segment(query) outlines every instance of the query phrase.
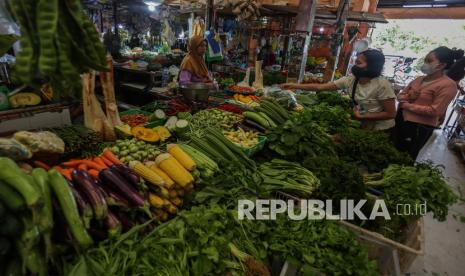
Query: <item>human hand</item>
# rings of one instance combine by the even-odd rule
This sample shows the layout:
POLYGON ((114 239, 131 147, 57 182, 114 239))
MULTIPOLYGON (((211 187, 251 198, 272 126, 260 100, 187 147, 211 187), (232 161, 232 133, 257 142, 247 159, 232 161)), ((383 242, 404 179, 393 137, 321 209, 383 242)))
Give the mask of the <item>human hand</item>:
POLYGON ((361 120, 363 119, 363 115, 360 112, 359 108, 356 105, 353 109, 353 115, 352 115, 355 120, 361 120))

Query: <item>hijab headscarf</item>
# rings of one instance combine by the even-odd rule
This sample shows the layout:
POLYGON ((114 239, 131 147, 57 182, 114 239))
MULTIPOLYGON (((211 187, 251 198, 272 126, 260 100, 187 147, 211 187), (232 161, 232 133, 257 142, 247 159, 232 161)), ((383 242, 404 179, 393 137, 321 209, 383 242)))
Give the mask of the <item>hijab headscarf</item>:
POLYGON ((201 36, 194 36, 189 40, 188 50, 188 54, 184 58, 182 62, 180 67, 180 71, 185 70, 189 71, 193 74, 202 79, 209 79, 208 69, 203 56, 201 56, 197 53, 197 49, 201 44, 202 42, 207 41, 201 36))

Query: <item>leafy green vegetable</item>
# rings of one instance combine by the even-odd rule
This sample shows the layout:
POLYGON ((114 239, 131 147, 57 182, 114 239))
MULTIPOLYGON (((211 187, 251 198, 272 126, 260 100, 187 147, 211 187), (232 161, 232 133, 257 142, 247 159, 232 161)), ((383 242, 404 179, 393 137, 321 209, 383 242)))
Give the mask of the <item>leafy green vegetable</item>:
POLYGON ((345 111, 342 107, 336 106, 337 107, 332 107, 326 103, 322 103, 311 107, 304 110, 302 116, 306 116, 306 120, 311 120, 318 123, 318 124, 327 129, 330 134, 333 134, 342 132, 349 127, 351 121, 349 113, 345 111))
POLYGON ((345 131, 340 133, 338 138, 338 142, 336 146, 336 150, 340 158, 346 162, 353 163, 364 166, 371 172, 378 172, 389 166, 391 164, 408 165, 412 165, 413 161, 407 154, 399 152, 390 141, 387 134, 379 131, 371 131, 359 129, 349 128, 345 131))
MULTIPOLYGON (((408 167, 397 165, 391 165, 380 174, 373 174, 365 177, 366 185, 380 188, 382 192, 381 198, 383 198, 391 212, 395 212, 397 204, 406 204, 412 206, 420 206, 420 204, 426 203, 426 212, 432 212, 434 217, 440 221, 445 221, 448 213, 448 207, 457 202, 458 198, 445 181, 441 171, 438 167, 434 167, 431 163, 420 163, 412 167, 408 167)), ((419 217, 419 214, 413 214, 412 217, 419 217)))
POLYGON ((365 198, 365 187, 362 176, 356 166, 350 163, 345 162, 334 157, 322 156, 315 157, 309 157, 304 160, 303 166, 311 171, 319 178, 321 183, 317 192, 318 197, 322 199, 332 199, 337 211, 339 208, 338 202, 342 199, 348 199, 359 200, 365 198))
POLYGON ((292 116, 288 121, 274 129, 268 134, 269 144, 269 148, 287 160, 298 161, 302 160, 305 156, 317 156, 324 155, 335 156, 335 152, 332 143, 331 137, 322 126, 313 121, 311 114, 307 113, 300 113, 292 116))
POLYGON ((233 275, 263 275, 269 256, 278 256, 284 260, 291 259, 300 260, 302 269, 310 267, 330 275, 340 274, 349 275, 376 275, 376 265, 368 259, 366 249, 359 244, 353 233, 341 227, 334 222, 305 220, 299 221, 290 221, 282 215, 275 221, 239 220, 236 211, 228 210, 216 205, 191 208, 192 210, 181 212, 178 217, 161 225, 145 236, 141 233, 145 226, 137 226, 117 239, 102 242, 99 247, 85 252, 83 256, 75 258, 70 269, 70 276, 79 274, 96 275, 103 271, 110 275, 225 275, 229 273, 233 275))
POLYGON ((335 92, 319 92, 316 94, 319 102, 322 103, 326 103, 331 106, 338 106, 344 109, 345 110, 350 110, 350 99, 346 97, 344 97, 340 94, 335 92))

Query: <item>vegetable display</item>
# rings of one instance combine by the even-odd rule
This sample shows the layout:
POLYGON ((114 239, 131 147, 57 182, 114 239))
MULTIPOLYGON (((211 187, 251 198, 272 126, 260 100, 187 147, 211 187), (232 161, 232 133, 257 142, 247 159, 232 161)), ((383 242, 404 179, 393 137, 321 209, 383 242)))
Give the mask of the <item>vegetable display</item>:
POLYGON ((102 271, 116 275, 137 274, 172 275, 271 275, 268 267, 272 267, 271 256, 277 257, 279 263, 291 259, 300 272, 307 273, 318 271, 332 276, 343 271, 348 275, 376 275, 376 265, 368 259, 367 250, 359 244, 352 233, 329 221, 315 221, 311 220, 291 221, 280 215, 277 220, 265 221, 237 220, 234 212, 216 205, 195 207, 189 211, 182 212, 175 218, 158 227, 146 235, 141 234, 146 225, 137 226, 125 235, 115 240, 109 240, 86 252, 83 256, 75 258, 67 275, 75 275, 79 271, 85 274, 102 271))
POLYGON ((127 140, 117 140, 115 144, 111 149, 115 155, 119 157, 122 162, 139 161, 153 160, 161 152, 157 146, 149 144, 143 141, 139 141, 134 138, 127 140))

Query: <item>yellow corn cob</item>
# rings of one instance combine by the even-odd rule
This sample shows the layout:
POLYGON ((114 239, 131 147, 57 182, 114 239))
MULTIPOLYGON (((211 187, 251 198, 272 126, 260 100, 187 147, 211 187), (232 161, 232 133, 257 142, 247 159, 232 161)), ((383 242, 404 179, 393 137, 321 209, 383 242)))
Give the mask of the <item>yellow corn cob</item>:
POLYGON ((193 183, 194 179, 192 175, 183 167, 179 163, 174 157, 167 153, 163 154, 160 154, 156 159, 157 166, 167 174, 174 182, 182 187, 185 187, 192 183, 193 183))
POLYGON ((176 144, 168 144, 167 146, 167 150, 183 167, 189 171, 193 171, 196 169, 196 165, 192 158, 178 145, 176 144))
POLYGON ((149 196, 149 201, 152 206, 156 208, 161 208, 166 205, 165 204, 164 199, 163 199, 156 195, 152 193, 150 193, 149 196))
POLYGON ((157 174, 163 179, 165 183, 165 187, 168 189, 171 189, 174 183, 174 181, 162 170, 155 164, 155 163, 148 167, 152 170, 157 174))
POLYGON ((134 170, 137 174, 149 182, 156 185, 162 188, 165 184, 164 180, 157 174, 152 170, 147 167, 140 162, 138 161, 131 161, 129 164, 130 168, 134 170))

